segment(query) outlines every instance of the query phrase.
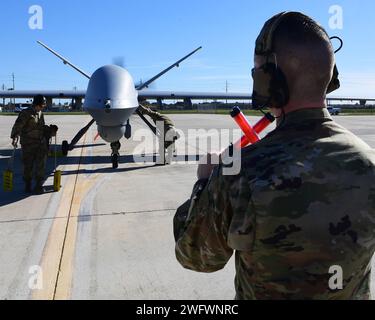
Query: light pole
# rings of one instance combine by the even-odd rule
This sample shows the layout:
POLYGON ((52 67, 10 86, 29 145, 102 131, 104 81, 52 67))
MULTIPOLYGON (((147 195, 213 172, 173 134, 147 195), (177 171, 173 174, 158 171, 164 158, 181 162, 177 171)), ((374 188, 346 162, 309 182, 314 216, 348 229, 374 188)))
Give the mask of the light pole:
MULTIPOLYGON (((2 90, 5 91, 6 87, 5 88, 5 84, 2 85, 2 90)), ((3 98, 3 107, 5 107, 5 98, 3 98)))
MULTIPOLYGON (((12 77, 13 89, 12 89, 14 92, 15 88, 15 77, 14 73, 12 73, 12 77)), ((13 104, 15 107, 15 98, 13 98, 13 104)))
MULTIPOLYGON (((15 98, 13 98, 13 111, 15 108, 15 98)), ((12 88, 8 88, 8 91, 14 91, 14 89, 12 88)), ((11 101, 12 101, 11 97, 10 100, 11 101)))
MULTIPOLYGON (((228 82, 226 79, 226 85, 225 90, 226 88, 226 95, 228 92, 228 82)), ((228 100, 226 100, 226 104, 228 104, 228 100)))

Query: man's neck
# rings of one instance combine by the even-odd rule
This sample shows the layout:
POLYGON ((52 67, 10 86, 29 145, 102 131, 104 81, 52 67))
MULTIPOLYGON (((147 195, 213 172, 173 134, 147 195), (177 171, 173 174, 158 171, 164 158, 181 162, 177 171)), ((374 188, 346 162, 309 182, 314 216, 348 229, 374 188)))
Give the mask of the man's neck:
POLYGON ((273 112, 275 116, 280 116, 284 110, 285 115, 286 114, 287 114, 294 111, 306 109, 310 109, 314 108, 319 109, 326 108, 326 101, 327 100, 323 99, 322 100, 313 102, 301 101, 292 101, 288 102, 288 104, 282 108, 278 109, 272 109, 273 112))

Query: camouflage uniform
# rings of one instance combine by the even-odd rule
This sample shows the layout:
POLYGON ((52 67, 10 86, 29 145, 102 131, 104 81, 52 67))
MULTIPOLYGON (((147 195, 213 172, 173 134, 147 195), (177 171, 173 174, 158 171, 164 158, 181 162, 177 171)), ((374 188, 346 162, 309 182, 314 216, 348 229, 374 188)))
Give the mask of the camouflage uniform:
POLYGON ((375 176, 374 171, 375 155, 373 150, 360 139, 333 121, 326 109, 306 109, 287 114, 284 121, 272 132, 256 144, 243 149, 241 172, 235 176, 224 176, 222 164, 216 167, 208 181, 198 181, 194 187, 188 214, 183 215, 184 209, 177 212, 175 218, 176 258, 186 268, 202 272, 212 272, 222 269, 235 251, 236 278, 235 277, 236 299, 364 299, 369 297, 369 277, 372 257, 375 249, 375 176), (343 271, 343 290, 330 289, 328 284, 330 279, 329 268, 334 265, 341 266, 343 271))
POLYGON ((155 125, 157 122, 163 122, 164 124, 164 133, 167 133, 170 129, 174 129, 174 125, 170 118, 157 112, 152 110, 144 105, 139 105, 138 111, 139 110, 143 115, 147 115, 154 121, 155 125))
POLYGON ((172 120, 168 117, 157 112, 152 110, 144 105, 140 104, 138 109, 142 115, 148 115, 154 122, 157 126, 157 122, 163 122, 164 126, 164 139, 163 143, 159 143, 159 153, 163 158, 162 162, 170 163, 173 151, 175 152, 174 148, 174 144, 176 140, 180 137, 179 133, 175 129, 172 120), (167 159, 165 159, 165 155, 163 155, 163 150, 165 154, 165 150, 169 150, 167 159), (172 144, 173 146, 169 148, 172 144))
POLYGON ((48 152, 48 141, 47 137, 51 137, 50 127, 45 125, 44 118, 42 112, 38 113, 32 106, 27 109, 22 111, 19 115, 12 129, 11 136, 12 140, 20 135, 20 142, 22 149, 22 157, 24 169, 23 172, 23 178, 26 183, 31 183, 33 172, 33 168, 35 168, 35 177, 37 184, 41 186, 43 182, 45 173, 45 168, 48 152))

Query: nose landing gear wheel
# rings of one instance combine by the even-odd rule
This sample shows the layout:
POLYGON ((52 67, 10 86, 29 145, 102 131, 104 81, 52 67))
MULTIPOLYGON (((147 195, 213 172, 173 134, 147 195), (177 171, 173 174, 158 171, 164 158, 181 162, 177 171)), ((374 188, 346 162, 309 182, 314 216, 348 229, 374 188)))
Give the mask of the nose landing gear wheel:
POLYGON ((114 169, 118 168, 118 156, 117 154, 113 154, 111 157, 112 164, 112 168, 114 169))
POLYGON ((69 149, 69 145, 68 141, 64 140, 62 143, 62 153, 65 157, 68 153, 69 149))

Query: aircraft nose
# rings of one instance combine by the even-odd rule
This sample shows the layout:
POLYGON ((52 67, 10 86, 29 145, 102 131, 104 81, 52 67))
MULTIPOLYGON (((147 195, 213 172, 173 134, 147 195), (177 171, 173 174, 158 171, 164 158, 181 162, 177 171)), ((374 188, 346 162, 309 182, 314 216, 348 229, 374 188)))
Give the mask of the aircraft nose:
POLYGON ((90 80, 89 83, 85 98, 84 107, 86 109, 103 109, 101 110, 120 108, 122 109, 127 108, 134 108, 138 107, 138 93, 134 86, 133 80, 130 74, 123 68, 110 65, 102 67, 95 71, 90 80))

